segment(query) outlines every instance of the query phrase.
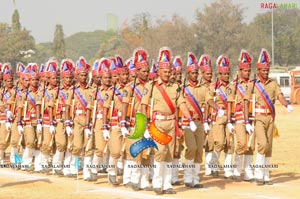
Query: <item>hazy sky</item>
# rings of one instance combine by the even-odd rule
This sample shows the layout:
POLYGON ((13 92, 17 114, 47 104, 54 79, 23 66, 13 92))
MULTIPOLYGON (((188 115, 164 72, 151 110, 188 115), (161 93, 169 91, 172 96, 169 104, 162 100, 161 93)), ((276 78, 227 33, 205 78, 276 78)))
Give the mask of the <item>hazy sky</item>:
MULTIPOLYGON (((17 8, 19 12, 20 16, 21 25, 31 32, 37 42, 43 42, 52 41, 54 32, 55 25, 58 23, 63 25, 65 35, 68 36, 74 33, 92 31, 100 29, 105 30, 106 28, 106 13, 112 13, 118 16, 119 24, 125 21, 130 22, 130 19, 136 14, 144 12, 148 12, 154 20, 161 17, 163 15, 169 17, 176 13, 189 21, 193 21, 195 18, 195 9, 198 8, 203 11, 204 6, 209 5, 216 0, 137 0, 15 0, 16 4, 15 7, 12 0, 0 0, 0 22, 5 22, 11 24, 11 17, 14 9, 17 8)), ((258 0, 232 0, 236 4, 241 4, 245 9, 245 21, 248 22, 252 20, 257 13, 266 12, 266 9, 261 9, 259 5, 263 2, 279 2, 297 3, 300 7, 300 0, 274 0, 270 1, 258 0)))

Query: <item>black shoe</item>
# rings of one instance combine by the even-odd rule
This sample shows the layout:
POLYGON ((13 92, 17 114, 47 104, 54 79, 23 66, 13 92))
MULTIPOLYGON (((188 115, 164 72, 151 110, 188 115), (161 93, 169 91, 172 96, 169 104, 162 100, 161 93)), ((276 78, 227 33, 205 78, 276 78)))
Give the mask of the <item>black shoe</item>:
POLYGON ((160 189, 162 188, 153 188, 153 191, 158 195, 162 195, 163 193, 164 192, 160 189))
POLYGON ((195 188, 194 187, 192 183, 185 183, 185 187, 191 188, 195 188))
POLYGON ((260 186, 264 185, 264 181, 262 180, 256 179, 255 182, 256 180, 256 185, 260 186))
POLYGON ((118 185, 119 183, 117 181, 117 176, 115 175, 108 175, 108 182, 113 185, 118 185))
POLYGON ((224 179, 230 180, 234 179, 233 176, 224 176, 224 179))
POLYGON ((174 181, 176 182, 172 182, 171 185, 177 186, 183 184, 179 181, 174 181))
POLYGON ((203 184, 202 184, 198 183, 200 184, 196 184, 192 187, 195 188, 203 188, 204 187, 203 184))
POLYGON ((33 172, 34 170, 33 166, 31 166, 24 169, 26 170, 24 171, 29 172, 33 172))
POLYGON ((84 181, 91 181, 91 178, 89 177, 85 178, 84 177, 84 181))
POLYGON ((76 178, 77 176, 77 174, 68 174, 66 175, 65 176, 65 177, 70 178, 76 178))
POLYGON ((217 171, 212 171, 212 176, 215 178, 219 177, 219 172, 217 171))
POLYGON ((102 168, 104 169, 100 169, 99 172, 100 173, 108 173, 106 169, 107 168, 102 168))
POLYGON ((40 172, 40 173, 47 174, 51 171, 47 168, 43 168, 40 172))
POLYGON ((62 170, 59 170, 55 169, 54 171, 54 175, 60 176, 64 175, 63 174, 62 170))
POLYGON ((97 173, 91 173, 91 181, 97 181, 97 173))
POLYGON ((168 194, 176 194, 176 192, 173 188, 169 188, 169 189, 163 191, 163 193, 168 194))
POLYGON ((264 185, 273 185, 273 182, 271 181, 264 181, 264 183, 263 181, 264 185))
POLYGON ((149 186, 146 187, 141 190, 148 191, 153 191, 153 188, 149 186))
POLYGON ((134 191, 139 191, 139 185, 135 183, 132 183, 131 186, 134 191))
POLYGON ((249 179, 244 179, 243 181, 251 183, 255 182, 255 179, 253 178, 249 179))
POLYGON ((236 175, 232 176, 232 179, 237 182, 240 182, 241 180, 240 176, 234 176, 236 175))
POLYGON ((117 175, 123 175, 123 169, 117 168, 117 175))
POLYGON ((127 182, 129 183, 124 184, 125 188, 131 188, 132 186, 131 182, 127 182))

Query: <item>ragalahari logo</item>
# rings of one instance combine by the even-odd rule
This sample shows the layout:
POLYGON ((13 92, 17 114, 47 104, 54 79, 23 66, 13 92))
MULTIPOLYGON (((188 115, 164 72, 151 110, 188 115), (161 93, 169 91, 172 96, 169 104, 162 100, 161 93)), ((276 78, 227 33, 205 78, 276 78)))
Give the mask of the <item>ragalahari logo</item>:
POLYGON ((260 4, 260 8, 263 9, 296 9, 300 7, 300 3, 299 5, 296 3, 283 3, 267 2, 263 2, 261 3, 260 4))

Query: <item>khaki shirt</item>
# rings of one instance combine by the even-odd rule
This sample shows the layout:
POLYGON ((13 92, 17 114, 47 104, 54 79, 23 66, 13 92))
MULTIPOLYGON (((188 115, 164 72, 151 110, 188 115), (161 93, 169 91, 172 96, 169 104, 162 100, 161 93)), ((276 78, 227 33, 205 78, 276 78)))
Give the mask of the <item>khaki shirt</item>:
POLYGON ((25 102, 27 99, 27 112, 34 113, 36 112, 36 105, 38 92, 40 92, 39 89, 36 90, 32 88, 29 88, 28 90, 28 94, 27 94, 26 90, 24 90, 18 100, 19 100, 18 104, 18 108, 24 108, 25 102), (34 104, 35 104, 35 106, 31 105, 34 104))
MULTIPOLYGON (((132 81, 125 86, 123 94, 123 103, 131 103, 132 97, 136 98, 135 99, 133 107, 133 109, 137 111, 142 111, 140 110, 140 106, 141 102, 138 99, 137 94, 134 90, 133 92, 134 82, 135 81, 132 81)), ((135 83, 135 89, 137 89, 141 95, 142 93, 143 95, 143 91, 145 86, 138 78, 135 83)), ((143 97, 142 95, 141 98, 143 97)))
MULTIPOLYGON (((141 103, 142 104, 148 105, 149 102, 151 98, 151 92, 152 86, 153 82, 155 84, 158 83, 158 85, 162 87, 165 90, 172 102, 174 107, 181 107, 179 106, 183 103, 187 103, 183 96, 181 91, 178 92, 178 84, 174 83, 174 84, 170 83, 164 84, 160 78, 157 79, 152 82, 147 82, 143 91, 143 95, 141 103)), ((154 100, 154 104, 152 109, 155 113, 155 111, 167 114, 173 114, 170 109, 169 106, 165 100, 161 93, 155 85, 153 87, 152 96, 154 100)))
MULTIPOLYGON (((199 81, 196 86, 192 86, 188 81, 186 84, 186 86, 192 94, 197 101, 200 107, 204 107, 204 106, 208 101, 213 99, 213 98, 212 94, 208 88, 208 87, 203 86, 199 81)), ((186 100, 187 106, 189 110, 195 111, 191 104, 190 104, 188 100, 186 100)), ((184 96, 186 97, 188 95, 187 92, 184 92, 184 96)))
POLYGON ((237 105, 236 110, 237 111, 242 111, 242 109, 244 106, 244 98, 245 94, 249 87, 248 84, 250 82, 246 81, 245 81, 240 78, 238 78, 238 86, 236 86, 236 80, 232 81, 229 85, 230 90, 232 91, 231 94, 228 95, 228 101, 230 101, 237 105), (241 89, 238 88, 240 87, 241 89))
MULTIPOLYGON (((274 104, 279 95, 282 94, 281 90, 279 85, 275 80, 269 79, 264 83, 257 79, 256 81, 260 83, 271 100, 273 104, 274 104)), ((266 104, 262 97, 262 96, 258 89, 255 87, 254 91, 253 88, 253 81, 248 83, 248 88, 245 95, 244 99, 249 100, 251 99, 252 93, 252 89, 255 95, 255 99, 256 105, 266 106, 266 104)))
POLYGON ((214 100, 218 107, 222 107, 226 109, 227 109, 226 103, 225 105, 223 101, 221 98, 221 94, 220 89, 225 95, 227 99, 227 96, 232 94, 233 90, 229 87, 230 86, 220 82, 216 91, 215 96, 214 95, 214 93, 213 93, 215 89, 216 82, 214 82, 210 87, 209 89, 210 91, 215 98, 215 100, 214 100))
POLYGON ((122 109, 123 96, 125 88, 125 86, 121 86, 118 82, 118 84, 116 84, 115 92, 113 88, 113 87, 109 90, 108 94, 109 96, 108 100, 105 101, 104 106, 105 108, 109 108, 111 104, 112 100, 113 97, 114 103, 114 109, 121 111, 122 109), (114 98, 113 96, 114 94, 114 98))
POLYGON ((72 101, 73 97, 75 102, 74 104, 76 109, 82 110, 89 109, 91 110, 92 108, 93 101, 92 88, 88 85, 85 87, 84 88, 82 87, 78 84, 77 83, 74 87, 75 90, 77 88, 79 92, 82 96, 83 98, 86 102, 87 103, 85 107, 81 104, 79 99, 78 96, 74 90, 74 96, 73 95, 73 90, 72 88, 71 100, 67 101, 66 104, 71 106, 72 101))

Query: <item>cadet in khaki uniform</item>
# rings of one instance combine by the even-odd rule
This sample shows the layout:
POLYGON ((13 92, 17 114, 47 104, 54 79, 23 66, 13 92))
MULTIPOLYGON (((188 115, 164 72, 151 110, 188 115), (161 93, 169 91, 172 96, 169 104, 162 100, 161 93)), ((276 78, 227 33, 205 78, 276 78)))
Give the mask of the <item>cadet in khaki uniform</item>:
MULTIPOLYGON (((73 142, 71 145, 72 157, 70 165, 71 169, 71 174, 76 174, 75 160, 76 156, 79 156, 87 143, 87 140, 93 136, 90 130, 90 121, 92 101, 93 100, 91 87, 87 84, 88 80, 88 73, 90 69, 90 65, 88 65, 83 57, 80 57, 76 64, 75 72, 77 76, 77 82, 73 89, 73 93, 75 101, 74 107, 75 113, 73 131, 73 142)), ((90 167, 92 159, 93 149, 89 149, 85 151, 83 165, 83 179, 87 181, 91 179, 90 167)), ((68 121, 70 117, 67 112, 66 119, 68 121)), ((70 103, 66 105, 71 105, 70 103)))
MULTIPOLYGON (((183 115, 187 117, 190 122, 190 126, 192 131, 196 131, 197 127, 192 119, 190 114, 188 110, 181 92, 177 92, 178 86, 177 84, 172 84, 169 82, 171 67, 172 66, 171 59, 171 53, 170 48, 164 47, 159 50, 158 65, 158 74, 159 78, 153 82, 147 83, 144 89, 143 93, 143 97, 141 103, 141 107, 142 113, 146 115, 147 111, 148 103, 150 99, 152 87, 152 84, 154 84, 152 95, 154 100, 154 104, 152 108, 153 112, 153 117, 151 122, 153 122, 158 130, 163 133, 172 136, 171 142, 167 145, 162 145, 156 142, 158 149, 155 153, 154 160, 154 174, 152 182, 154 192, 158 194, 175 194, 176 192, 172 187, 171 183, 172 173, 171 166, 172 168, 172 162, 174 155, 175 131, 175 118, 176 107, 180 107, 181 112, 182 110, 183 115)), ((146 130, 145 134, 148 132, 146 130)))
POLYGON ((203 186, 200 182, 199 174, 200 172, 200 163, 202 163, 204 135, 204 128, 203 124, 204 120, 207 116, 204 115, 205 111, 204 110, 207 103, 217 111, 217 105, 213 102, 211 93, 210 93, 208 87, 202 86, 198 80, 199 70, 198 64, 195 55, 189 52, 186 70, 187 74, 187 80, 184 84, 183 91, 187 102, 186 103, 191 116, 197 127, 197 129, 195 132, 191 131, 188 118, 182 116, 182 128, 184 129, 185 143, 186 148, 185 153, 185 165, 187 166, 184 171, 184 182, 186 187, 193 188, 203 188, 203 186))
MULTIPOLYGON (((50 101, 48 105, 51 114, 53 113, 52 119, 56 122, 54 138, 56 149, 52 162, 53 166, 53 173, 56 175, 61 175, 65 174, 66 175, 70 174, 70 169, 67 167, 71 165, 70 164, 71 153, 67 149, 67 137, 70 133, 66 131, 66 126, 64 122, 71 123, 66 121, 66 109, 68 109, 66 103, 71 100, 71 97, 73 88, 71 84, 72 82, 74 65, 73 61, 68 59, 64 59, 61 63, 60 69, 61 73, 62 81, 53 91, 53 96, 50 101), (65 153, 65 157, 66 163, 64 169, 64 173, 62 169, 64 158, 64 151, 65 153)), ((70 125, 69 128, 70 131, 70 125)), ((56 72, 51 72, 54 73, 56 72)))
POLYGON ((17 75, 17 79, 16 83, 15 88, 12 95, 8 100, 7 102, 12 113, 13 114, 12 121, 11 129, 10 142, 11 151, 10 160, 11 163, 15 163, 15 159, 14 154, 19 152, 18 151, 20 146, 19 147, 20 142, 19 141, 21 137, 21 133, 20 135, 17 126, 18 111, 18 107, 21 102, 20 100, 19 100, 21 96, 26 90, 26 89, 29 82, 28 78, 25 82, 25 74, 22 72, 25 70, 25 66, 21 63, 18 63, 17 66, 16 71, 17 75))
POLYGON ((127 59, 125 63, 126 63, 126 65, 129 70, 129 82, 134 81, 134 80, 137 75, 137 70, 133 62, 133 58, 132 57, 128 59, 127 59))
POLYGON ((123 94, 125 87, 128 82, 129 72, 128 68, 121 63, 117 64, 120 62, 120 57, 118 63, 116 58, 111 58, 111 66, 115 66, 118 76, 118 80, 109 93, 109 99, 104 102, 103 119, 103 124, 110 124, 110 139, 108 140, 108 144, 110 152, 109 162, 109 166, 107 170, 108 174, 108 182, 112 184, 118 184, 117 177, 117 164, 118 160, 121 156, 121 150, 123 145, 123 141, 126 135, 122 136, 121 130, 119 124, 121 117, 122 106, 123 94))
MULTIPOLYGON (((212 171, 211 166, 216 163, 216 158, 215 153, 213 153, 214 144, 213 135, 210 131, 211 123, 211 118, 208 118, 209 114, 209 110, 210 110, 208 105, 205 105, 203 109, 204 115, 207 115, 205 116, 203 126, 204 124, 205 140, 204 144, 205 152, 205 176, 209 176, 216 173, 212 173, 212 171)), ((202 76, 200 82, 201 85, 209 89, 210 89, 212 82, 212 73, 211 60, 209 55, 205 54, 202 54, 200 58, 198 63, 201 71, 202 76)))
MULTIPOLYGON (((143 90, 149 75, 149 64, 147 60, 148 54, 146 50, 142 48, 138 48, 134 50, 133 57, 133 63, 137 71, 137 75, 135 79, 126 85, 123 95, 122 111, 121 130, 122 135, 124 136, 127 134, 134 134, 135 117, 134 116, 136 112, 141 112, 140 105, 142 97, 143 90), (127 122, 129 122, 129 133, 126 127, 127 122)), ((140 166, 142 161, 142 157, 140 153, 136 158, 133 158, 130 153, 130 146, 138 140, 126 139, 126 144, 124 162, 124 167, 123 184, 126 186, 131 186, 134 191, 139 190, 139 186, 141 177, 141 170, 140 166)))
MULTIPOLYGON (((255 168, 255 172, 254 174, 258 185, 266 184, 270 185, 274 184, 270 181, 269 174, 269 170, 270 158, 272 155, 272 146, 274 125, 275 113, 275 107, 274 109, 275 100, 278 99, 281 104, 285 106, 288 112, 292 112, 293 110, 292 106, 288 104, 283 95, 277 82, 273 80, 268 77, 269 72, 271 63, 271 59, 266 49, 262 49, 259 56, 258 61, 256 65, 258 70, 257 77, 255 81, 255 87, 253 91, 255 95, 255 123, 254 127, 256 140, 258 149, 256 157, 255 168)), ((245 102, 245 123, 249 123, 248 112, 248 105, 251 98, 251 94, 253 83, 250 82, 244 98, 245 102)), ((250 131, 249 127, 246 126, 247 131, 250 131)))
POLYGON ((4 164, 4 153, 9 144, 10 133, 11 127, 11 123, 13 118, 13 114, 12 113, 9 109, 8 101, 12 96, 15 93, 13 87, 13 71, 11 67, 10 63, 6 63, 2 65, 2 68, 0 72, 1 74, 3 71, 3 76, 4 84, 3 88, 0 88, 0 94, 1 92, 0 101, 0 164, 4 164))
POLYGON ((22 165, 23 165, 22 169, 29 171, 33 171, 33 167, 31 166, 33 155, 34 153, 35 157, 34 168, 36 171, 41 170, 40 153, 39 147, 37 141, 40 135, 37 134, 36 129, 37 122, 36 111, 36 96, 38 92, 38 85, 39 81, 38 72, 38 66, 34 63, 30 63, 25 69, 24 74, 25 72, 24 81, 29 81, 29 87, 25 91, 20 97, 20 103, 18 103, 17 127, 20 135, 24 134, 23 135, 25 142, 25 148, 22 159, 23 159, 22 165))
POLYGON ((93 75, 95 80, 98 75, 101 81, 101 86, 99 81, 94 81, 93 90, 92 95, 93 93, 93 99, 96 93, 97 105, 97 109, 95 126, 94 130, 95 146, 93 159, 92 163, 93 167, 91 171, 92 171, 92 181, 96 180, 97 178, 98 167, 100 166, 105 168, 105 166, 102 160, 103 160, 104 153, 107 148, 106 144, 109 138, 109 134, 103 134, 104 130, 104 127, 107 128, 107 126, 103 125, 103 113, 104 103, 109 97, 108 93, 111 86, 111 82, 112 80, 110 70, 109 70, 111 62, 108 58, 101 58, 98 62, 98 68, 95 68, 95 62, 94 67, 93 75), (99 164, 102 163, 102 165, 99 164))
MULTIPOLYGON (((36 104, 37 110, 36 108, 37 120, 37 132, 42 134, 42 141, 40 151, 41 149, 41 160, 42 170, 39 172, 45 173, 49 173, 49 168, 48 161, 53 144, 55 131, 53 113, 50 107, 53 99, 57 92, 58 82, 58 63, 54 60, 49 60, 46 65, 46 69, 45 71, 49 79, 49 84, 48 86, 40 89, 36 97, 36 104)), ((39 139, 38 142, 39 145, 39 139)))
MULTIPOLYGON (((214 151, 216 155, 217 163, 219 160, 220 154, 223 149, 225 154, 224 169, 225 172, 224 175, 225 178, 230 178, 233 176, 232 165, 232 155, 234 151, 233 132, 234 128, 232 124, 230 119, 230 115, 231 111, 228 111, 227 95, 234 91, 228 88, 229 80, 230 68, 230 64, 228 58, 222 55, 221 54, 218 58, 216 63, 219 71, 219 78, 217 82, 215 82, 216 85, 211 86, 210 90, 214 90, 216 87, 216 95, 215 101, 218 106, 219 111, 216 118, 215 123, 212 127, 211 132, 213 134, 214 144, 214 151), (223 115, 225 111, 226 115, 223 115)), ((213 172, 214 172, 213 176, 218 176, 218 169, 213 167, 213 172)))
MULTIPOLYGON (((245 127, 243 110, 244 104, 244 100, 243 100, 245 93, 248 88, 248 84, 251 71, 251 61, 252 59, 250 55, 246 50, 242 50, 240 54, 239 61, 240 61, 239 66, 239 73, 238 78, 231 83, 229 87, 233 92, 228 97, 228 101, 230 101, 229 106, 230 106, 232 119, 235 123, 235 134, 237 142, 235 158, 235 165, 234 169, 233 178, 238 181, 240 180, 241 173, 243 165, 243 159, 245 154, 245 159, 244 164, 245 170, 244 181, 251 181, 254 179, 253 172, 251 166, 254 148, 254 139, 251 140, 252 142, 248 148, 247 136, 247 132, 245 127)), ((253 131, 248 133, 250 134, 254 132, 253 131)))
MULTIPOLYGON (((177 118, 175 122, 177 123, 178 127, 177 131, 176 140, 174 148, 174 157, 172 163, 173 166, 174 164, 174 168, 172 168, 172 177, 171 184, 174 185, 181 185, 181 183, 179 179, 179 170, 178 166, 180 163, 181 154, 184 147, 183 146, 183 139, 181 125, 181 115, 179 115, 179 111, 177 108, 177 118)), ((173 61, 173 67, 171 67, 171 74, 169 82, 170 81, 173 85, 173 83, 177 83, 179 87, 182 87, 182 79, 181 81, 182 73, 182 64, 183 66, 182 60, 180 56, 175 56, 174 60, 173 61)), ((182 91, 178 89, 178 92, 182 92, 182 91)))

